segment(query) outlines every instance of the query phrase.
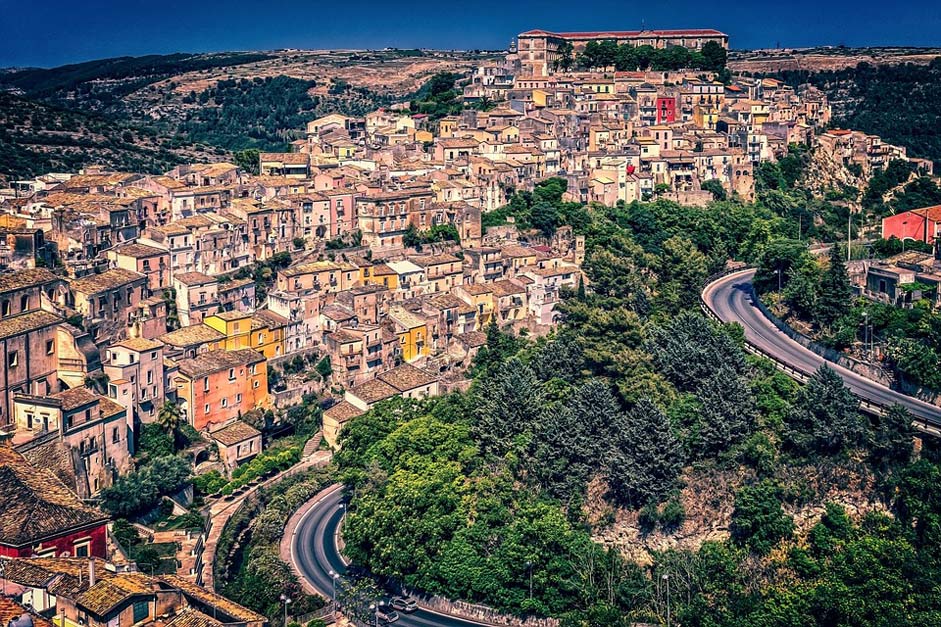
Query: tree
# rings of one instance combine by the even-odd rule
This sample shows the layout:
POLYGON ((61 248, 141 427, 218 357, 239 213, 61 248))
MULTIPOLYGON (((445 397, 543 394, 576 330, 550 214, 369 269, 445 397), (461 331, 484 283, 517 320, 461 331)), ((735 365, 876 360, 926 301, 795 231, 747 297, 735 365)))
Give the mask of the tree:
POLYGON ((259 173, 260 162, 259 161, 260 151, 256 148, 249 148, 244 150, 238 151, 233 154, 233 159, 236 165, 244 171, 256 175, 259 173))
POLYGON ((719 368, 725 364, 738 374, 744 371, 745 363, 743 352, 727 333, 721 331, 699 313, 684 312, 662 325, 652 328, 647 346, 655 365, 661 373, 682 391, 695 391, 701 382, 707 379, 719 368))
POLYGON ((138 453, 148 459, 169 455, 173 455, 176 452, 174 438, 160 424, 142 424, 139 433, 137 440, 138 453))
POLYGON ((785 420, 785 440, 795 452, 804 455, 813 453, 832 454, 841 452, 861 443, 864 433, 863 423, 858 408, 858 401, 844 385, 841 377, 827 366, 823 364, 800 391, 794 405, 785 420))
POLYGON ((794 528, 793 519, 784 513, 780 501, 781 489, 768 479, 757 484, 744 487, 736 494, 730 529, 731 536, 736 543, 760 555, 766 555, 778 542, 791 536, 794 528))
POLYGON ((157 422, 167 433, 171 435, 179 429, 182 423, 182 415, 179 406, 173 402, 167 401, 161 407, 158 413, 157 422))
POLYGON ((573 333, 563 333, 557 337, 535 348, 530 359, 529 364, 536 376, 543 382, 556 378, 571 383, 577 381, 585 367, 583 350, 573 333))
POLYGON ((514 448, 514 441, 517 436, 528 433, 543 419, 545 408, 544 392, 531 368, 513 356, 480 379, 476 392, 477 405, 475 433, 485 451, 501 455, 514 448))
POLYGON ((727 198, 727 193, 721 182, 717 179, 710 179, 703 182, 701 185, 701 190, 711 192, 715 201, 725 201, 727 198))
POLYGON ((704 44, 701 51, 704 62, 702 69, 714 72, 719 72, 725 68, 727 63, 727 50, 720 44, 713 41, 709 41, 704 44))
POLYGON ((830 250, 829 265, 821 279, 817 309, 817 316, 820 323, 824 326, 830 326, 838 320, 849 313, 851 307, 852 287, 847 272, 843 257, 838 247, 834 245, 830 250))
POLYGON ((612 495, 619 503, 634 507, 641 506, 651 501, 662 499, 676 487, 683 464, 681 445, 672 432, 669 421, 665 413, 648 399, 642 397, 627 415, 620 415, 614 425, 612 439, 613 445, 608 464, 608 479, 612 495))
POLYGON ((747 380, 732 368, 723 364, 707 379, 701 385, 697 393, 702 405, 701 416, 701 424, 699 433, 701 444, 700 450, 703 457, 715 455, 725 451, 746 439, 752 431, 757 414, 754 397, 747 380))
POLYGON ((558 57, 554 63, 556 68, 567 72, 573 66, 575 61, 573 44, 569 41, 564 41, 557 47, 557 53, 558 57))
POLYGON ((909 462, 913 449, 913 439, 915 432, 913 425, 913 418, 910 412, 902 406, 896 404, 891 407, 883 414, 874 418, 874 426, 870 439, 870 450, 873 457, 876 461, 886 464, 905 464, 909 462))

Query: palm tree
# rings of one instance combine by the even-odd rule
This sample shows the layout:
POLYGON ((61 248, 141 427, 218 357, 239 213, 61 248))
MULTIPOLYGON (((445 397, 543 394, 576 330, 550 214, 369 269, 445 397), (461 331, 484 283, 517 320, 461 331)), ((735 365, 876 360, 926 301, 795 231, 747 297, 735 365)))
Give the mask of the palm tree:
POLYGON ((167 433, 170 437, 175 439, 176 432, 182 425, 182 415, 179 406, 172 402, 168 401, 163 404, 158 413, 157 422, 167 433))

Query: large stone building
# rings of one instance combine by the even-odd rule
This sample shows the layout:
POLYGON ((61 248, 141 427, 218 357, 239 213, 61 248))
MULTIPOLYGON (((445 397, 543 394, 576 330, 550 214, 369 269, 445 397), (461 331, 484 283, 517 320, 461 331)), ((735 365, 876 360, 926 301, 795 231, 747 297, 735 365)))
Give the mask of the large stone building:
POLYGON ((603 31, 558 33, 542 30, 531 30, 518 35, 518 52, 523 76, 549 76, 553 67, 553 62, 559 58, 558 49, 565 42, 571 43, 576 53, 585 47, 589 41, 598 41, 613 40, 620 44, 627 44, 635 46, 649 45, 658 49, 680 46, 698 50, 711 40, 728 49, 728 35, 713 29, 684 29, 678 30, 603 31))

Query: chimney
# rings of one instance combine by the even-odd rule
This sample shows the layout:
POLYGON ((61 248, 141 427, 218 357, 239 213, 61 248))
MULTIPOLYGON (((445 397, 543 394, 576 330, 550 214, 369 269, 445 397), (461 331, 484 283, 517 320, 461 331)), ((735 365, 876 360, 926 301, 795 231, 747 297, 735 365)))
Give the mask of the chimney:
POLYGON ((95 563, 94 558, 90 558, 88 564, 89 588, 94 587, 96 582, 95 563))

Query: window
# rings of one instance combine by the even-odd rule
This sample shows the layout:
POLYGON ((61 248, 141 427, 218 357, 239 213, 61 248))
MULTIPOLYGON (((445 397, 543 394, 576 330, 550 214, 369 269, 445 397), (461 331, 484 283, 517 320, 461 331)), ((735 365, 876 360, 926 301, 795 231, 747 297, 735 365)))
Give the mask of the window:
POLYGON ((80 543, 76 543, 74 546, 74 555, 77 557, 89 557, 89 541, 85 541, 80 543))
POLYGON ((15 368, 18 364, 18 351, 14 350, 9 352, 7 361, 9 368, 15 368))
POLYGON ((54 340, 47 340, 46 343, 46 355, 50 355, 54 354, 55 350, 55 344, 54 340))
POLYGON ((147 619, 149 614, 149 605, 148 601, 136 601, 133 606, 133 622, 136 623, 141 622, 147 619))
POLYGON ((112 442, 115 443, 119 443, 120 441, 120 432, 118 427, 114 427, 112 430, 112 442))
POLYGON ((2 300, 2 308, 0 308, 0 313, 1 311, 3 316, 8 316, 11 312, 11 304, 9 300, 2 300))
POLYGON ((204 409, 204 414, 208 415, 210 412, 210 406, 209 404, 205 404, 204 409))
POLYGON ((20 307, 21 311, 27 311, 29 308, 29 302, 28 295, 22 295, 21 298, 20 307))
POLYGON ((237 404, 241 404, 242 400, 242 393, 241 395, 240 393, 236 395, 236 400, 237 404))
POLYGON ((204 379, 204 392, 209 392, 210 388, 209 379, 210 378, 206 377, 204 379))
POLYGON ((253 388, 256 389, 259 387, 259 383, 257 380, 253 382, 253 388))
POLYGON ((228 406, 228 400, 227 398, 223 398, 221 402, 221 407, 223 408, 227 408, 228 406))
POLYGON ((235 379, 235 370, 234 368, 230 368, 229 371, 229 377, 228 377, 230 381, 234 381, 235 379))

